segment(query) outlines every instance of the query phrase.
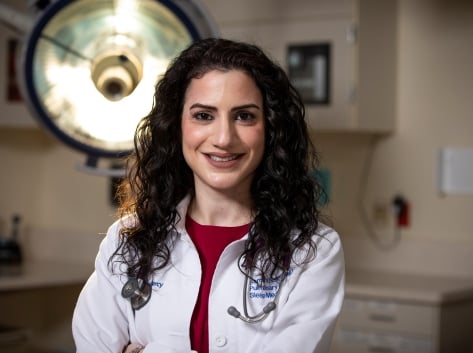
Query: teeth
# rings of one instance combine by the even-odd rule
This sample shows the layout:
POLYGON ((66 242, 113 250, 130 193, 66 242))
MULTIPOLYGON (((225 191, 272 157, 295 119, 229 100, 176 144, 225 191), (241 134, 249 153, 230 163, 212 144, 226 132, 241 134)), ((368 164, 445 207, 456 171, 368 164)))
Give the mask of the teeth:
POLYGON ((213 155, 209 155, 210 159, 212 159, 214 161, 221 162, 225 162, 237 159, 238 156, 236 155, 228 156, 224 157, 220 157, 213 155))

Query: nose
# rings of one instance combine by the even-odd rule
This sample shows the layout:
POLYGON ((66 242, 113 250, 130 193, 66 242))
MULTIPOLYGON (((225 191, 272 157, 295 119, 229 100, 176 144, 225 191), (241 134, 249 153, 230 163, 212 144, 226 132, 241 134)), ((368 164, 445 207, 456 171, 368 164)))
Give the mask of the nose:
POLYGON ((235 139, 236 133, 234 125, 231 119, 226 117, 222 117, 221 119, 217 119, 214 125, 213 138, 213 142, 214 146, 221 148, 225 148, 231 145, 235 139))

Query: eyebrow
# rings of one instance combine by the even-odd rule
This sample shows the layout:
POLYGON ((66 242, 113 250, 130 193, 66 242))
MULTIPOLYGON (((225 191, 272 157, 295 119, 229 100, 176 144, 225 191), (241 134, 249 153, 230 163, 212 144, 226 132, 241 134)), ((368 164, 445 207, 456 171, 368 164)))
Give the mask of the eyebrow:
MULTIPOLYGON (((249 103, 247 104, 245 104, 234 107, 230 110, 234 111, 253 108, 260 110, 261 109, 257 104, 249 103)), ((214 106, 199 103, 195 103, 191 105, 189 109, 199 108, 200 109, 205 109, 214 111, 218 109, 214 106)))

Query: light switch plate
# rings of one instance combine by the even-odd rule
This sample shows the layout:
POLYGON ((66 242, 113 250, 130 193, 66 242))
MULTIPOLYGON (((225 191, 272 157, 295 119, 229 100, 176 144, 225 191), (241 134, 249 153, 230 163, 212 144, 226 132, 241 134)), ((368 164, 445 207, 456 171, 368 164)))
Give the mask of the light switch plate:
POLYGON ((441 193, 450 194, 473 194, 473 148, 444 148, 440 150, 439 167, 439 188, 441 193))

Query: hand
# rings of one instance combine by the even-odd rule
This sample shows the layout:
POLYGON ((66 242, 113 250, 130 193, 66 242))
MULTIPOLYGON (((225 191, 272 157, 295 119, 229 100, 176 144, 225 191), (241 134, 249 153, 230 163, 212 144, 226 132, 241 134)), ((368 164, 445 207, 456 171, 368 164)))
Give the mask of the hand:
POLYGON ((131 343, 127 346, 126 346, 122 353, 141 353, 144 349, 145 347, 139 344, 135 343, 131 343))

